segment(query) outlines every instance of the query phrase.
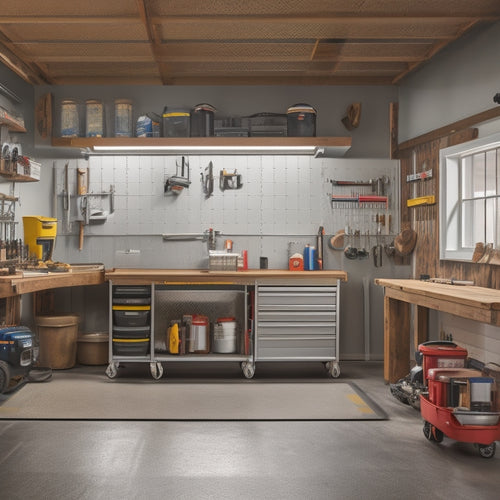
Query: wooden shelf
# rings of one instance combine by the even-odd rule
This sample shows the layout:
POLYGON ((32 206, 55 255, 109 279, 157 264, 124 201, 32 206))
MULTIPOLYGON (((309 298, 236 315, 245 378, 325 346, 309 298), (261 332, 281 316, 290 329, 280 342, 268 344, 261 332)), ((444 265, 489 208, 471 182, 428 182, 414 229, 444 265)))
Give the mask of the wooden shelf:
POLYGON ((10 181, 21 182, 37 182, 40 180, 35 178, 28 176, 15 173, 9 173, 0 171, 0 177, 4 177, 10 181))
MULTIPOLYGON (((124 154, 138 148, 146 148, 142 153, 147 154, 151 152, 148 148, 159 148, 157 153, 166 154, 175 154, 188 153, 190 148, 199 154, 293 154, 293 148, 300 147, 311 147, 310 155, 315 154, 315 149, 324 150, 324 156, 342 156, 351 148, 352 137, 224 137, 170 138, 128 138, 124 137, 112 138, 78 138, 52 138, 52 146, 59 147, 78 148, 95 152, 95 147, 119 148, 123 151, 116 150, 116 154, 124 154), (223 148, 235 148, 228 152, 223 148), (267 152, 265 148, 277 148, 267 152), (160 148, 168 148, 164 151, 160 148), (262 152, 257 148, 263 148, 262 152), (278 148, 284 148, 280 152, 278 148)), ((303 152, 297 152, 294 154, 306 154, 303 152)))
POLYGON ((20 124, 9 117, 0 113, 0 126, 6 126, 10 131, 17 132, 23 132, 23 133, 27 132, 26 128, 20 124))

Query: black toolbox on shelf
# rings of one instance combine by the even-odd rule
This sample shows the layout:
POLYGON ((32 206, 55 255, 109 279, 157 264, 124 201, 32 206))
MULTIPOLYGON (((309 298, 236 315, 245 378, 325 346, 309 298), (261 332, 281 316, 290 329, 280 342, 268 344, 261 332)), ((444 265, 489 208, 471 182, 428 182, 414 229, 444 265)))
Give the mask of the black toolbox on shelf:
POLYGON ((123 339, 113 338, 113 355, 120 356, 147 356, 149 352, 150 342, 149 338, 127 339, 123 339))
POLYGON ((150 325, 140 326, 121 326, 113 325, 113 339, 144 339, 150 337, 150 325))
POLYGON ((117 326, 124 327, 146 326, 149 325, 150 313, 150 306, 129 306, 113 305, 112 309, 113 311, 113 324, 117 326))

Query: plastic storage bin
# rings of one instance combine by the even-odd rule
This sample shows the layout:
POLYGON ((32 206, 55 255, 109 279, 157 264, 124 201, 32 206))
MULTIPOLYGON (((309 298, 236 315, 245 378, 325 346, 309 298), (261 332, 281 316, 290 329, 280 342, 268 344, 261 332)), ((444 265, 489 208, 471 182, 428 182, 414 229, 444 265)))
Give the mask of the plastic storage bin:
POLYGON ((149 351, 149 347, 150 343, 149 338, 129 339, 121 339, 113 338, 113 354, 119 356, 147 356, 149 351))
POLYGON ((312 137, 316 136, 316 111, 311 105, 299 103, 288 108, 287 113, 287 135, 291 137, 312 137))
POLYGON ((86 100, 86 108, 85 133, 86 137, 104 137, 104 108, 103 103, 99 100, 94 99, 86 100))
POLYGON ((79 317, 75 315, 59 315, 55 316, 39 316, 35 318, 39 340, 39 362, 40 366, 49 367, 53 369, 65 369, 72 368, 76 363, 77 342, 79 317))
POLYGON ((132 115, 133 109, 132 105, 132 101, 127 99, 115 99, 114 104, 114 133, 115 137, 131 137, 133 129, 132 115))
POLYGON ((170 110, 165 108, 162 115, 162 121, 163 137, 190 137, 190 112, 182 109, 170 110))
POLYGON ((150 329, 149 324, 145 326, 113 326, 113 338, 124 339, 131 339, 144 338, 149 337, 150 333, 150 329))
POLYGON ((121 306, 113 305, 113 314, 114 324, 118 326, 132 327, 137 326, 145 326, 149 324, 150 306, 121 306))
POLYGON ((77 350, 77 363, 85 365, 105 365, 108 361, 108 350, 109 336, 107 332, 102 333, 90 333, 80 334, 77 341, 78 345, 77 350))
POLYGON ((208 103, 197 104, 191 111, 190 116, 190 133, 191 137, 206 137, 214 135, 214 116, 216 109, 208 103))

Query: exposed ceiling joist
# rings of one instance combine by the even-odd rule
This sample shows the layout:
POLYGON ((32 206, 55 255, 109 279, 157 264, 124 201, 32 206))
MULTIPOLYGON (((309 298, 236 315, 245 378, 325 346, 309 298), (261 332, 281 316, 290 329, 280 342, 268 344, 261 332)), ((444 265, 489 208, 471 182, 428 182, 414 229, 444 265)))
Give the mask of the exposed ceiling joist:
POLYGON ((500 19, 499 0, 423 0, 419 2, 388 0, 350 4, 342 0, 319 0, 279 2, 264 0, 243 3, 224 0, 177 2, 173 0, 88 0, 85 4, 72 5, 54 0, 17 0, 15 4, 3 6, 0 16, 0 60, 31 84, 92 84, 224 85, 393 85, 431 59, 441 50, 473 29, 480 29, 500 19))

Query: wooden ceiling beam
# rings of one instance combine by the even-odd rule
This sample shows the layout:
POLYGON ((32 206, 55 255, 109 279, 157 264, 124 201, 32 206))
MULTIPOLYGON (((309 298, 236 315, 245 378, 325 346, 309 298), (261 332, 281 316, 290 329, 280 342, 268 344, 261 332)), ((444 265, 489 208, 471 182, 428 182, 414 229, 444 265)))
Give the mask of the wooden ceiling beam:
POLYGON ((26 24, 141 24, 141 19, 136 16, 0 16, 0 24, 9 24, 13 25, 26 24))
POLYGON ((181 23, 186 24, 199 24, 201 19, 203 23, 212 24, 224 24, 240 22, 250 24, 261 24, 265 23, 274 24, 278 23, 289 24, 344 24, 348 23, 353 25, 374 23, 385 24, 389 23, 398 25, 405 24, 426 24, 439 22, 443 22, 447 24, 460 24, 478 20, 479 18, 485 21, 494 22, 500 19, 500 16, 487 15, 483 16, 479 13, 476 13, 472 16, 460 16, 440 15, 418 16, 396 16, 382 15, 364 16, 320 15, 296 15, 284 16, 278 15, 274 16, 264 15, 218 15, 168 16, 153 16, 149 19, 155 24, 181 23))
POLYGON ((146 0, 136 0, 136 3, 141 20, 146 30, 153 57, 158 67, 159 74, 163 85, 166 85, 168 80, 168 71, 166 67, 158 58, 161 41, 160 33, 156 24, 152 22, 147 8, 146 0))
POLYGON ((43 70, 35 64, 26 63, 22 57, 17 52, 8 38, 4 34, 0 32, 0 61, 27 82, 34 85, 51 83, 51 80, 43 70))

